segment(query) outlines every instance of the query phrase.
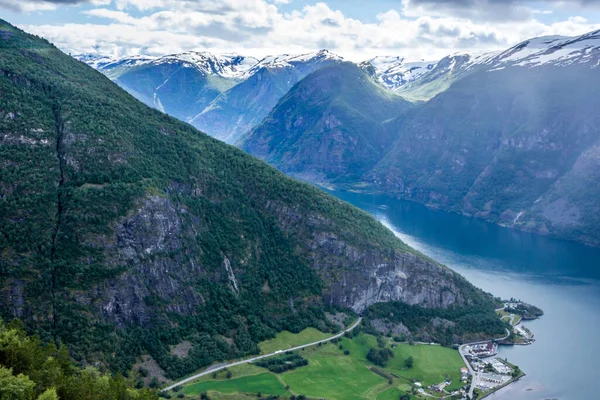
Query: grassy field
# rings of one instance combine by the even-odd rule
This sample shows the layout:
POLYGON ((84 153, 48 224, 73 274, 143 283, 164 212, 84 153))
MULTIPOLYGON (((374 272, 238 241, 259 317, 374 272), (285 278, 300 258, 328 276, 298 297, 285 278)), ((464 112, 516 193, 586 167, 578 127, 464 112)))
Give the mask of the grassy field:
POLYGON ((309 365, 282 375, 284 382, 289 385, 293 392, 314 397, 324 397, 329 399, 350 400, 355 399, 376 398, 370 392, 376 393, 381 385, 388 387, 387 380, 371 372, 364 363, 350 355, 346 356, 338 347, 332 344, 329 344, 299 353, 309 360, 309 365))
POLYGON ((248 393, 253 394, 260 393, 268 395, 283 395, 288 394, 284 386, 274 373, 265 372, 255 375, 249 375, 238 378, 227 379, 223 380, 209 380, 185 386, 181 392, 187 395, 198 395, 203 392, 207 392, 214 391, 226 394, 241 393, 248 393))
POLYGON ((297 334, 294 334, 288 331, 281 332, 273 339, 258 343, 262 354, 269 354, 279 350, 286 349, 322 340, 333 335, 330 333, 325 333, 313 328, 308 328, 297 334))
MULTIPOLYGON (((393 387, 384 391, 377 396, 376 400, 397 400, 399 399, 401 395, 405 395, 406 393, 397 388, 393 387)), ((411 394, 409 399, 413 400, 414 399, 419 399, 411 394)))
MULTIPOLYGON (((311 398, 326 398, 330 400, 395 400, 411 390, 411 380, 417 380, 425 386, 443 382, 448 376, 453 382, 449 389, 460 387, 460 368, 464 366, 457 351, 439 346, 398 344, 392 342, 394 355, 384 370, 402 377, 394 378, 391 385, 387 379, 368 369, 374 365, 365 358, 370 349, 377 346, 377 341, 374 336, 362 334, 352 339, 343 338, 336 344, 329 343, 300 350, 298 354, 310 361, 309 365, 278 375, 252 365, 242 365, 230 369, 232 375, 231 379, 226 379, 226 372, 220 372, 215 380, 209 375, 185 387, 182 392, 190 399, 204 391, 211 393, 211 398, 224 400, 234 393, 261 393, 265 395, 305 395, 311 398), (405 369, 404 362, 411 355, 415 361, 412 369, 405 369), (284 388, 289 385, 289 391, 284 388), (348 355, 343 353, 349 351, 348 355)), ((318 330, 307 330, 296 336, 288 333, 280 334, 275 341, 270 341, 264 351, 272 352, 284 347, 294 346, 305 340, 309 342, 320 339, 318 330)), ((428 398, 411 396, 411 399, 428 398)))
POLYGON ((461 378, 460 369, 464 364, 459 354, 456 350, 440 346, 428 345, 418 345, 398 344, 393 351, 395 356, 388 364, 387 369, 407 379, 414 379, 426 386, 443 382, 446 378, 450 378, 452 381, 451 389, 458 388, 462 386, 460 379, 461 378), (410 369, 405 369, 404 361, 411 355, 414 360, 414 366, 410 369))

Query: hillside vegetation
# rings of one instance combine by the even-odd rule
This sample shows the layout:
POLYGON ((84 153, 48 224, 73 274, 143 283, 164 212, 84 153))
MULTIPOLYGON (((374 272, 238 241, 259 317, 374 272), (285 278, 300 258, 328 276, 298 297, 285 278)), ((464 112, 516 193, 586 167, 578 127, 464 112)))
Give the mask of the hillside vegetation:
POLYGON ((72 364, 67 348, 62 344, 59 348, 53 343, 44 346, 37 337, 28 336, 19 320, 14 320, 9 325, 0 320, 0 398, 8 400, 79 400, 83 399, 112 400, 153 400, 158 399, 157 394, 146 389, 134 389, 134 375, 127 379, 122 376, 113 377, 100 371, 93 367, 81 369, 72 364))

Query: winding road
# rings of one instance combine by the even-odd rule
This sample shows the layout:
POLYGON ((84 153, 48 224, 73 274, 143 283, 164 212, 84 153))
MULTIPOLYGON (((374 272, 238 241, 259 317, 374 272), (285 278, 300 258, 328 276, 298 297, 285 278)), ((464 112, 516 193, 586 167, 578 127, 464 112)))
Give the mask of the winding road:
POLYGON ((239 365, 250 363, 254 362, 258 360, 275 356, 285 352, 298 350, 330 341, 336 339, 353 330, 362 322, 362 318, 358 318, 356 322, 348 328, 340 333, 325 339, 311 343, 286 349, 282 349, 272 353, 251 358, 227 364, 221 364, 217 366, 210 367, 202 372, 179 381, 161 390, 161 391, 165 392, 201 377, 221 370, 239 365))

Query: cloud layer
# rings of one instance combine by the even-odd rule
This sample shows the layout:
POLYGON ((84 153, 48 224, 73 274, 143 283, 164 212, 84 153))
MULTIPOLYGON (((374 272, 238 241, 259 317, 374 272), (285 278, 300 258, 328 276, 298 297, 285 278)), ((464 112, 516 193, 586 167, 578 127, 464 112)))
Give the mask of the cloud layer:
POLYGON ((191 50, 209 50, 217 52, 239 52, 260 55, 271 53, 311 51, 321 48, 326 48, 352 59, 364 59, 377 54, 392 54, 415 58, 434 59, 456 51, 472 51, 504 48, 531 37, 550 34, 575 35, 600 28, 600 24, 595 24, 576 14, 559 19, 551 23, 543 23, 538 16, 569 7, 574 10, 596 6, 600 0, 544 1, 527 5, 515 0, 399 0, 397 8, 378 14, 370 23, 349 17, 341 11, 333 9, 324 2, 314 3, 286 13, 281 10, 281 0, 11 0, 0 0, 0 6, 22 11, 45 10, 68 4, 87 3, 86 7, 69 7, 70 12, 77 14, 79 22, 69 24, 33 23, 21 26, 27 30, 46 37, 64 50, 75 53, 95 51, 118 55, 141 53, 155 55, 191 50))

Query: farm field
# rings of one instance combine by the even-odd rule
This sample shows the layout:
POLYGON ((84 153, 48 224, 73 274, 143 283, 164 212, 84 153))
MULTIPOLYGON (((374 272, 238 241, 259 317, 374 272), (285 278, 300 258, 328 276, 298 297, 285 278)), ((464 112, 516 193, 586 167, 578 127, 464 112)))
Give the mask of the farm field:
MULTIPOLYGON (((199 394, 205 392, 214 400, 234 398, 244 399, 259 393, 264 397, 279 396, 283 399, 303 395, 308 399, 315 398, 325 398, 329 400, 398 400, 403 394, 412 400, 435 398, 415 393, 413 381, 421 382, 423 386, 441 383, 448 378, 452 380, 451 390, 460 387, 460 368, 464 366, 458 352, 452 349, 431 345, 411 345, 403 343, 395 343, 384 337, 387 348, 392 350, 394 357, 390 358, 385 368, 377 367, 384 375, 389 374, 389 379, 371 370, 374 366, 367 358, 368 350, 378 347, 376 336, 360 334, 353 338, 342 337, 337 343, 328 343, 303 349, 295 352, 309 361, 308 365, 284 373, 276 374, 254 365, 241 365, 230 369, 230 378, 226 377, 226 372, 222 371, 214 378, 210 375, 185 386, 181 392, 188 398, 198 398, 199 394), (404 364, 409 355, 414 358, 413 368, 407 369, 404 364), (410 394, 412 390, 417 396, 410 394)), ((261 343, 260 347, 271 351, 321 339, 316 331, 308 330, 296 335, 286 332, 271 341, 261 343), (275 343, 281 347, 275 348, 275 343)))
POLYGON ((226 394, 241 393, 260 393, 268 395, 283 395, 287 393, 282 383, 278 380, 276 375, 268 372, 264 372, 256 375, 247 375, 242 377, 222 380, 209 380, 192 384, 183 388, 181 392, 188 395, 198 395, 203 392, 207 392, 214 391, 226 394))
POLYGON ((324 333, 314 328, 308 328, 297 334, 287 331, 280 332, 275 338, 259 343, 259 347, 262 354, 267 354, 275 352, 275 351, 287 349, 325 339, 333 335, 330 333, 324 333))
POLYGON ((388 364, 387 369, 407 379, 414 379, 420 382, 425 386, 441 383, 448 378, 454 383, 449 387, 453 389, 461 388, 460 377, 461 379, 460 368, 465 366, 457 351, 449 348, 433 345, 417 345, 413 346, 405 344, 399 344, 393 350, 395 356, 388 364), (413 356, 414 362, 413 368, 405 369, 404 362, 409 356, 413 356))

